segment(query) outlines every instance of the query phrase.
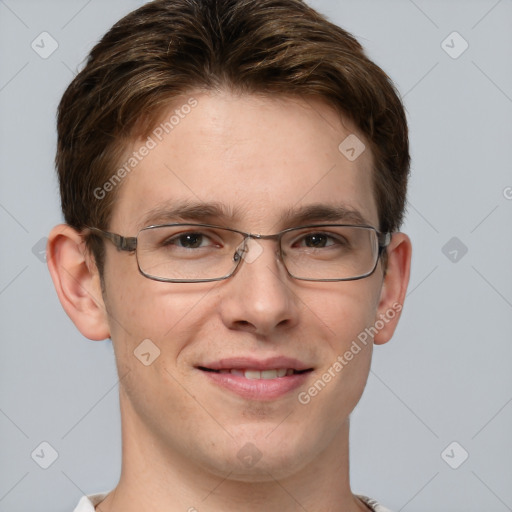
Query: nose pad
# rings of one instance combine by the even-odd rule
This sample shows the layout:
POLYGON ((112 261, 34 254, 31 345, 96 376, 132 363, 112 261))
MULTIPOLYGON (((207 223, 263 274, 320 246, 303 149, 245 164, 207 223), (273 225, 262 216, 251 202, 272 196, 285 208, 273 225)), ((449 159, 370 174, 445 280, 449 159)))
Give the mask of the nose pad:
MULTIPOLYGON (((233 261, 238 264, 242 258, 246 263, 250 264, 254 262, 263 254, 264 250, 264 246, 258 239, 252 238, 248 238, 237 248, 233 256, 233 261)), ((276 262, 277 261, 281 260, 281 254, 279 248, 276 248, 275 253, 276 262)), ((281 265, 285 263, 281 261, 281 265)), ((267 246, 267 252, 269 249, 267 246)))
POLYGON ((241 258, 247 263, 253 263, 263 252, 263 245, 253 238, 248 238, 237 248, 233 256, 234 262, 238 262, 241 258))
POLYGON ((263 245, 253 238, 249 238, 246 242, 242 256, 244 260, 248 263, 253 263, 263 252, 263 245))
POLYGON ((246 250, 246 246, 245 239, 236 249, 233 255, 233 260, 236 264, 237 263, 243 258, 243 255, 246 250))

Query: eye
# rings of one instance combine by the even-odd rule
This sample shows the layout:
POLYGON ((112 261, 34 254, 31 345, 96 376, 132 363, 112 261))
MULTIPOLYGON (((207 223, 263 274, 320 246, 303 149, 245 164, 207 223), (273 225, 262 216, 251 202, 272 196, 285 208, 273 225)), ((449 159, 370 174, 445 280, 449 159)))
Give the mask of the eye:
POLYGON ((322 233, 314 233, 316 234, 311 234, 304 237, 303 240, 307 247, 313 247, 317 248, 320 247, 324 247, 332 244, 332 238, 322 233))
POLYGON ((186 249, 197 249, 206 247, 219 246, 219 244, 213 241, 209 236, 204 233, 200 232, 185 232, 169 237, 162 241, 162 246, 175 246, 186 249))
POLYGON ((175 238, 175 240, 171 242, 181 246, 181 247, 192 248, 197 248, 202 246, 202 243, 206 241, 206 237, 200 233, 186 233, 175 238))
POLYGON ((311 248, 323 248, 336 245, 344 245, 347 243, 343 239, 338 236, 329 234, 324 232, 311 232, 301 236, 296 240, 292 246, 304 247, 311 248))

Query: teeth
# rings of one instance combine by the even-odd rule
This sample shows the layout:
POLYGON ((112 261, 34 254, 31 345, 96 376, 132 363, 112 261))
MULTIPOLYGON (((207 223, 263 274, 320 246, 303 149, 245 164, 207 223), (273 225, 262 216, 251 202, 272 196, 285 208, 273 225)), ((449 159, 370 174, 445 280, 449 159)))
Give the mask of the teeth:
POLYGON ((252 370, 246 370, 244 373, 245 378, 250 379, 260 379, 261 377, 261 373, 260 371, 252 370))
POLYGON ((261 371, 255 370, 241 370, 237 369, 225 370, 221 370, 221 373, 225 373, 229 372, 234 375, 242 376, 248 379, 272 379, 284 377, 289 375, 293 375, 294 371, 293 369, 279 368, 281 369, 274 369, 261 371))

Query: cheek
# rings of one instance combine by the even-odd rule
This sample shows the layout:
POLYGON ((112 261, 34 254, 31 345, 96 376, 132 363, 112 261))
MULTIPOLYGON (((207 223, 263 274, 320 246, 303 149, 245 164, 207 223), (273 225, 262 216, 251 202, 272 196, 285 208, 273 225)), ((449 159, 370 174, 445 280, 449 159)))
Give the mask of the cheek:
POLYGON ((205 409, 200 405, 182 385, 183 377, 174 369, 169 367, 162 358, 158 358, 149 366, 136 364, 120 375, 120 394, 122 411, 129 425, 142 421, 151 432, 153 438, 159 440, 179 440, 180 444, 192 450, 194 442, 204 437, 204 429, 206 425, 212 425, 212 420, 205 409))
POLYGON ((326 428, 326 440, 335 435, 340 426, 351 413, 361 398, 369 375, 373 350, 373 342, 364 329, 373 324, 376 309, 374 305, 375 298, 371 295, 362 294, 356 302, 353 295, 350 300, 328 300, 317 310, 323 323, 327 326, 328 338, 321 367, 307 389, 302 389, 298 399, 313 420, 322 423, 318 428, 326 428))
POLYGON ((331 348, 337 352, 343 351, 346 346, 370 325, 374 323, 376 318, 380 287, 378 278, 374 280, 372 276, 363 280, 331 283, 323 287, 319 286, 303 297, 303 303, 311 318, 309 322, 310 326, 316 324, 324 330, 330 342, 331 348))
POLYGON ((329 354, 325 360, 320 377, 322 381, 330 386, 333 393, 338 396, 352 397, 357 402, 366 382, 371 361, 373 345, 371 337, 367 336, 365 329, 372 324, 375 314, 375 308, 371 307, 369 301, 371 297, 361 297, 359 301, 352 300, 348 302, 342 301, 331 301, 323 307, 328 317, 326 321, 330 328, 329 337, 330 341, 329 354))
POLYGON ((117 288, 115 297, 111 297, 110 305, 112 309, 110 317, 112 337, 117 367, 125 398, 124 405, 139 417, 144 418, 157 437, 170 436, 180 436, 182 430, 201 437, 197 426, 209 421, 208 417, 182 387, 188 374, 176 363, 194 338, 194 331, 201 329, 200 302, 206 292, 199 294, 162 291, 168 284, 148 281, 148 285, 139 282, 135 286, 125 281, 122 286, 117 288), (180 420, 176 421, 175 412, 179 410, 180 420))
MULTIPOLYGON (((344 407, 335 406, 332 413, 339 413, 340 417, 349 412, 357 403, 364 389, 370 368, 373 346, 373 341, 367 330, 375 321, 378 301, 379 281, 370 279, 350 282, 337 283, 337 288, 331 288, 316 296, 315 300, 311 297, 308 305, 310 310, 311 326, 321 326, 324 333, 322 367, 319 371, 314 386, 306 390, 303 402, 316 402, 315 407, 329 407, 336 403, 344 407)), ((315 330, 310 331, 313 335, 315 330)))
POLYGON ((204 308, 205 302, 215 293, 211 290, 218 283, 202 283, 196 285, 158 282, 146 278, 140 274, 137 268, 135 258, 128 257, 121 261, 117 255, 116 264, 105 268, 106 304, 108 313, 112 339, 120 372, 125 371, 140 363, 134 356, 143 342, 151 349, 152 345, 144 340, 150 340, 158 348, 153 348, 154 353, 159 353, 160 362, 165 360, 169 363, 175 361, 194 333, 199 331, 205 321, 204 308))

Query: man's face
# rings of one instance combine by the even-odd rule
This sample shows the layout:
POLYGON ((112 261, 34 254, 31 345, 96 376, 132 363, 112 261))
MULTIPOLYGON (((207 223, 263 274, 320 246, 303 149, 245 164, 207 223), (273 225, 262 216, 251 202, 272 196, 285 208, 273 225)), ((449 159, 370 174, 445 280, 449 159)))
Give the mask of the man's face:
MULTIPOLYGON (((308 390, 346 352, 364 329, 375 323, 383 277, 381 265, 369 278, 343 282, 310 282, 291 279, 277 256, 275 240, 259 240, 260 254, 243 262, 235 275, 223 281, 202 283, 166 283, 147 279, 138 272, 135 255, 118 251, 108 241, 105 270, 106 304, 121 383, 121 403, 124 428, 152 449, 189 461, 215 474, 243 480, 277 478, 290 474, 312 462, 346 432, 347 418, 361 397, 370 368, 372 344, 359 344, 361 349, 307 404, 299 401, 299 394, 308 390), (226 364, 234 366, 295 366, 312 370, 295 379, 290 391, 277 386, 277 393, 266 393, 252 380, 238 376, 236 387, 222 385, 223 376, 198 368, 226 364), (147 367, 133 354, 142 341, 148 339, 160 349, 160 355, 147 367), (296 362, 269 362, 270 358, 288 358, 296 362)), ((143 222, 149 211, 160 205, 215 202, 224 206, 226 214, 237 213, 232 219, 165 218, 166 222, 206 222, 260 234, 271 234, 299 224, 282 215, 317 203, 356 211, 372 226, 378 227, 378 215, 372 190, 371 155, 368 148, 352 162, 337 148, 350 133, 333 110, 315 99, 304 100, 223 94, 193 94, 198 103, 160 143, 150 152, 122 182, 109 230, 127 236, 135 236, 144 225, 162 223, 163 216, 143 222)), ((164 115, 165 120, 189 98, 185 98, 164 115)), ((138 150, 142 142, 138 140, 129 151, 138 150)))

